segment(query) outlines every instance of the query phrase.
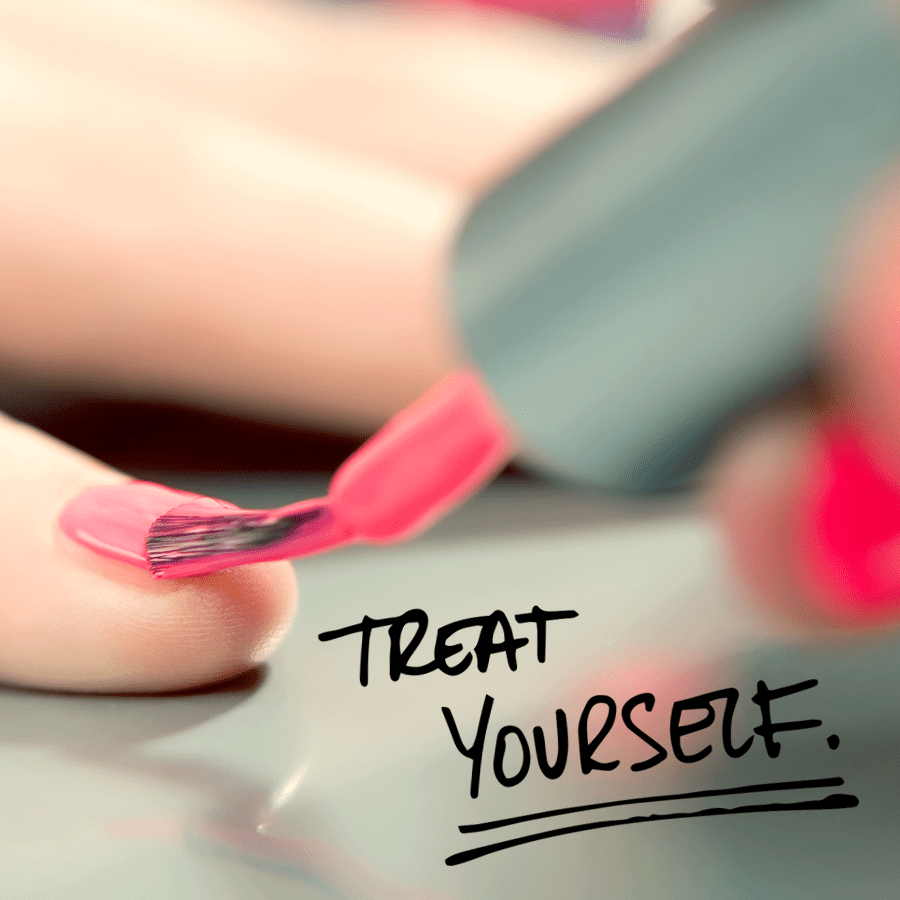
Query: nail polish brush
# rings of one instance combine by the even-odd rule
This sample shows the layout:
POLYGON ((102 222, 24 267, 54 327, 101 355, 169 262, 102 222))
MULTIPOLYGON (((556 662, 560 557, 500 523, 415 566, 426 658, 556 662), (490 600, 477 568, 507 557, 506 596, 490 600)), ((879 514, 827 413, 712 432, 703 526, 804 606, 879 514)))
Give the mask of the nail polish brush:
POLYGON ((508 461, 513 451, 512 437, 477 374, 464 369, 447 377, 387 423, 338 469, 324 498, 304 501, 274 510, 242 510, 229 503, 140 481, 87 489, 66 506, 59 519, 61 531, 99 554, 148 569, 159 579, 202 574, 242 564, 306 556, 351 543, 391 543, 412 537, 482 486, 508 461))
POLYGON ((900 21, 895 4, 877 0, 763 0, 725 4, 705 20, 661 66, 565 134, 480 200, 464 224, 451 262, 449 295, 469 355, 478 370, 452 377, 392 422, 337 471, 327 497, 268 512, 243 512, 213 500, 182 495, 157 486, 98 488, 75 499, 60 518, 64 532, 101 553, 148 567, 159 577, 194 574, 247 562, 318 552, 352 541, 387 542, 411 535, 483 484, 513 451, 503 420, 515 428, 517 452, 544 472, 615 492, 650 492, 688 486, 723 427, 737 416, 804 380, 816 361, 817 329, 826 309, 827 286, 845 229, 878 173, 900 156, 900 21))

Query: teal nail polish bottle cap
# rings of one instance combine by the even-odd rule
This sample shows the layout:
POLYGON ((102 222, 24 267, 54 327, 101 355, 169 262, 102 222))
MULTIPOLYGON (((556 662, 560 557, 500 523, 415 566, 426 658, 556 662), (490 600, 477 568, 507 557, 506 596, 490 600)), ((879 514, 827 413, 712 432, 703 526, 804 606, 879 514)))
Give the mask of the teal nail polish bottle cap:
POLYGON ((816 334, 845 228, 879 173, 900 151, 900 11, 876 0, 774 0, 715 12, 672 58, 608 106, 588 118, 481 200, 461 230, 451 275, 451 293, 465 343, 526 444, 526 458, 549 472, 617 491, 660 491, 689 483, 723 424, 746 408, 802 379, 811 365, 816 334))

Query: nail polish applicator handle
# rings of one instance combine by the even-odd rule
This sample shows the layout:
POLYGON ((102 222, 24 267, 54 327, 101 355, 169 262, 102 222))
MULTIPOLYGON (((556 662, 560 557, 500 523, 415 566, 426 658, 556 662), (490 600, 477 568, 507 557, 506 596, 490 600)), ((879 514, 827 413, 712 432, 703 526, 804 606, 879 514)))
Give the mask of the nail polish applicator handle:
POLYGON ((513 439, 476 373, 463 369, 443 379, 418 400, 395 416, 340 467, 329 486, 328 501, 337 520, 355 539, 373 543, 386 543, 401 540, 421 531, 475 491, 509 460, 513 452, 513 439))

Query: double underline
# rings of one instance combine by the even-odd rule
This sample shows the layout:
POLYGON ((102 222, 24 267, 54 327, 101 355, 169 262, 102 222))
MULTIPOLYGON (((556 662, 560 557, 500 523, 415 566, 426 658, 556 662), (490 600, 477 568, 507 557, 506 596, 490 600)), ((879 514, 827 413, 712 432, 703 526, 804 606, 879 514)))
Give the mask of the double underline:
MULTIPOLYGON (((445 861, 448 866, 458 865, 510 848, 558 836, 623 825, 679 819, 755 813, 845 809, 859 806, 859 799, 852 794, 834 793, 816 800, 781 803, 776 802, 725 808, 718 807, 686 812, 661 813, 618 819, 607 819, 551 829, 488 844, 451 855, 445 861)), ((674 794, 638 797, 563 808, 472 824, 459 826, 459 832, 466 834, 492 830, 544 819, 630 805, 782 791, 838 787, 844 784, 843 778, 828 778, 746 785, 724 789, 713 789, 674 794)))

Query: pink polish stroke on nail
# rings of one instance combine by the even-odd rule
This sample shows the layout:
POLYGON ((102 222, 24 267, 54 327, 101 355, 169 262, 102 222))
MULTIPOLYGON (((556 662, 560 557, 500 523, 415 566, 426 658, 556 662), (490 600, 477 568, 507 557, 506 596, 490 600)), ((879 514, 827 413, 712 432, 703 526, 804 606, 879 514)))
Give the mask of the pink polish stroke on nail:
POLYGON ((900 609, 900 488, 873 461, 856 436, 849 428, 833 425, 823 431, 813 459, 804 497, 798 548, 802 573, 817 595, 825 600, 832 614, 860 621, 874 621, 895 617, 900 609))
POLYGON ((234 506, 209 509, 208 498, 190 499, 153 520, 144 536, 145 549, 149 537, 159 533, 160 525, 179 526, 183 537, 189 538, 194 534, 200 541, 214 534, 220 522, 226 529, 232 519, 248 516, 267 518, 274 520, 290 515, 317 512, 322 514, 309 527, 303 528, 285 539, 259 548, 217 552, 181 560, 166 566, 155 565, 152 553, 149 559, 150 568, 155 578, 179 578, 205 574, 240 565, 309 556, 346 544, 354 540, 354 536, 345 524, 336 520, 325 500, 320 498, 301 502, 275 510, 242 510, 234 506))
POLYGON ((207 510, 233 506, 222 501, 168 488, 154 483, 134 481, 122 484, 99 486, 86 489, 64 508, 59 518, 59 525, 64 534, 73 540, 101 555, 145 569, 149 568, 145 546, 146 535, 153 521, 176 507, 190 500, 203 506, 207 510))

